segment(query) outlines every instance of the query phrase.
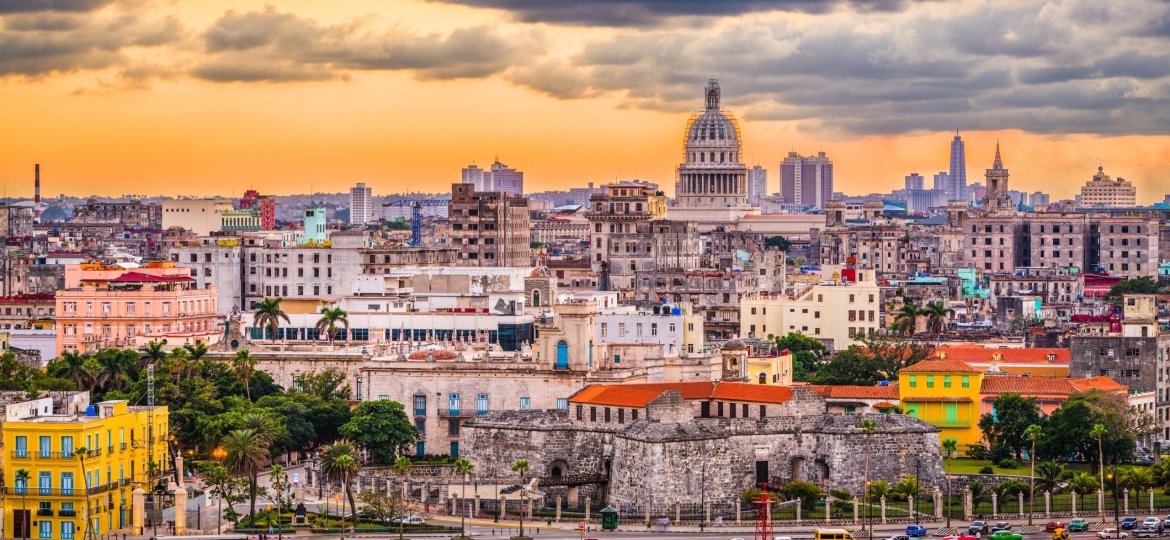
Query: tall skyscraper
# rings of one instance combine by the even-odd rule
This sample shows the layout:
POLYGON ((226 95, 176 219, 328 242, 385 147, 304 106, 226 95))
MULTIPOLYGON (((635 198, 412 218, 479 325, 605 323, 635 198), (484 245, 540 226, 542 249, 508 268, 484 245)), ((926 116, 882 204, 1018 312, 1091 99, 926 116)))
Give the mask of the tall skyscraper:
POLYGON ((948 188, 946 193, 948 200, 965 200, 965 193, 967 185, 967 181, 965 155, 965 145, 957 131, 951 144, 949 178, 948 188))
POLYGON ((803 157, 795 152, 790 152, 780 166, 781 193, 786 203, 802 205, 815 209, 823 209, 825 204, 832 200, 833 186, 833 164, 823 151, 814 156, 803 157))
POLYGON ((943 171, 933 175, 933 190, 943 192, 947 192, 949 181, 949 172, 943 171))
POLYGON ((484 174, 483 185, 483 191, 502 192, 506 193, 511 196, 523 196, 524 192, 524 185, 523 172, 508 167, 496 159, 488 172, 484 174))
POLYGON ((363 225, 369 222, 373 219, 373 202, 372 189, 368 187, 363 183, 359 183, 350 190, 350 218, 349 223, 355 225, 363 225))
POLYGON ((758 164, 747 171, 748 183, 748 190, 747 201, 750 206, 757 206, 760 204, 760 198, 767 195, 767 170, 758 164))
POLYGON ((470 184, 474 185, 476 191, 489 191, 484 184, 485 176, 485 171, 479 168, 474 164, 462 169, 461 179, 461 183, 470 184))
POLYGON ((925 178, 916 172, 913 172, 905 177, 905 184, 904 189, 908 191, 919 191, 924 190, 925 182, 925 178))

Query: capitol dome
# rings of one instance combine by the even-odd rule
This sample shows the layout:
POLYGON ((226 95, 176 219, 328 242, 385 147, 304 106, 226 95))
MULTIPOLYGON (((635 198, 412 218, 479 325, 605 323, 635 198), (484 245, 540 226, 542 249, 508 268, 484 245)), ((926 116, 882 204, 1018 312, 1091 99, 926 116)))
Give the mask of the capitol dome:
POLYGON ((678 180, 676 184, 675 206, 687 208, 716 208, 737 207, 745 205, 747 192, 746 169, 742 162, 742 140, 737 121, 733 115, 721 109, 721 90, 717 80, 710 78, 705 89, 705 108, 694 113, 686 125, 683 162, 678 169, 678 180))
POLYGON ((692 118, 689 124, 686 144, 688 149, 709 148, 722 148, 731 147, 739 150, 739 132, 737 123, 734 118, 720 109, 720 89, 717 81, 710 80, 706 90, 706 110, 692 118))

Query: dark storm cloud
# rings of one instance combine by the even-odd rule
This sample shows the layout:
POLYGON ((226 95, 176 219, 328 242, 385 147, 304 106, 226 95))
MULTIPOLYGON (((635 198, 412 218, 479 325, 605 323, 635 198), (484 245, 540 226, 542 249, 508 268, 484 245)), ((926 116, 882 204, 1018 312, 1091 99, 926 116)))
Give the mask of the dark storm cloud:
POLYGON ((0 0, 0 14, 53 11, 76 12, 85 12, 92 11, 111 4, 114 0, 0 0))
POLYGON ((127 62, 123 50, 130 47, 153 47, 177 41, 183 33, 183 26, 176 19, 145 20, 133 14, 119 14, 112 17, 99 17, 87 14, 41 13, 25 13, 4 15, 0 29, 0 76, 23 76, 32 77, 119 66, 127 62))
POLYGON ((492 28, 484 26, 457 29, 448 34, 416 34, 405 31, 377 32, 368 30, 359 22, 331 26, 270 8, 266 11, 244 13, 228 12, 203 34, 209 56, 193 69, 193 75, 214 82, 282 82, 332 79, 345 77, 350 70, 409 70, 422 79, 447 79, 485 77, 502 71, 520 62, 527 38, 504 37, 492 28))
POLYGON ((778 11, 813 13, 822 13, 845 7, 861 11, 889 11, 901 9, 912 0, 577 0, 571 1, 551 0, 437 0, 442 2, 505 10, 524 22, 542 22, 574 25, 623 27, 655 25, 670 17, 693 16, 733 16, 759 12, 778 11))

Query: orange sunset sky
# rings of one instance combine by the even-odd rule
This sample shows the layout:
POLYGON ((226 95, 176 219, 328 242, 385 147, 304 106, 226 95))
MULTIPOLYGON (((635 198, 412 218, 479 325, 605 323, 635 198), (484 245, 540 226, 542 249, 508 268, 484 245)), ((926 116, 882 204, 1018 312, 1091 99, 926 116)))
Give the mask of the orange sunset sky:
POLYGON ((947 168, 950 138, 958 128, 967 142, 968 182, 981 180, 1000 140, 1013 188, 1070 198, 1098 167, 1136 183, 1140 203, 1160 202, 1170 187, 1170 5, 1155 0, 958 2, 811 0, 597 0, 554 2, 535 0, 358 1, 146 0, 5 0, 0 3, 0 181, 7 196, 30 196, 34 162, 42 164, 43 194, 237 195, 249 187, 268 193, 339 192, 362 180, 381 193, 448 190, 466 164, 489 165, 494 157, 524 171, 529 192, 636 177, 672 189, 688 112, 699 107, 706 78, 719 77, 726 107, 739 116, 748 163, 767 167, 771 192, 777 190, 778 165, 786 153, 826 151, 835 162, 837 189, 851 195, 894 189, 914 170, 927 177, 947 168))

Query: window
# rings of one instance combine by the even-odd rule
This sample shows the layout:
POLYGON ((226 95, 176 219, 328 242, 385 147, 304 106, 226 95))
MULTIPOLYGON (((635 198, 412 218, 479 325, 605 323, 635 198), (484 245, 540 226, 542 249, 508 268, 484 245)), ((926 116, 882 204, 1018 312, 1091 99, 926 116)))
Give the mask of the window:
POLYGON ((967 376, 962 376, 961 383, 962 388, 969 388, 970 384, 969 377, 967 376))
POLYGON ((460 397, 458 393, 449 394, 448 404, 449 414, 453 416, 458 415, 460 410, 460 397))
POLYGON ((24 458, 28 457, 27 436, 17 436, 15 439, 15 444, 14 457, 20 458, 24 458))
MULTIPOLYGON (((557 410, 563 410, 568 411, 568 398, 557 398, 557 410)), ((580 407, 577 408, 580 410, 580 407)))
POLYGON ((426 395, 420 395, 422 394, 413 396, 414 412, 415 416, 426 416, 426 395))
MULTIPOLYGON (((61 523, 61 534, 62 539, 66 540, 70 540, 74 539, 74 530, 75 524, 70 521, 65 521, 61 523)), ((71 508, 69 512, 74 512, 71 508)), ((62 503, 65 504, 72 504, 70 503, 62 503)), ((64 509, 61 511, 64 512, 64 509)))
POLYGON ((583 421, 583 406, 581 405, 577 405, 576 410, 576 419, 579 421, 583 421))
POLYGON ((947 375, 945 377, 944 375, 943 387, 946 388, 951 388, 952 383, 951 378, 951 376, 947 375))
POLYGON ((51 454, 51 436, 39 436, 39 457, 44 458, 49 458, 51 454))
POLYGON ((604 410, 604 419, 605 423, 609 423, 611 420, 611 411, 610 407, 605 407, 604 410))
POLYGON ((531 399, 528 397, 520 397, 520 410, 531 410, 531 399))
POLYGON ((926 387, 929 388, 933 388, 934 386, 934 377, 928 375, 926 379, 926 387))
POLYGON ((945 423, 949 425, 953 425, 958 423, 957 414, 957 403, 944 403, 945 419, 945 423))
POLYGON ((908 387, 913 388, 917 387, 917 377, 914 375, 910 375, 908 379, 908 387))
POLYGON ((597 420, 597 411, 596 407, 592 406, 590 408, 590 421, 592 422, 596 422, 597 420))
POLYGON ((69 496, 73 494, 74 480, 72 472, 63 472, 60 474, 61 488, 61 495, 69 496))
POLYGON ((456 419, 451 419, 448 424, 448 435, 454 437, 459 436, 460 422, 456 419))
POLYGON ((38 490, 40 495, 47 495, 51 494, 51 478, 52 473, 49 471, 40 471, 38 477, 38 490))
POLYGON ((477 396, 477 414, 480 415, 487 413, 489 410, 489 401, 488 394, 482 393, 477 396))
POLYGON ((39 538, 43 539, 47 539, 52 538, 52 521, 48 520, 39 520, 39 538))
POLYGON ((73 454, 73 436, 61 436, 61 454, 63 458, 71 458, 73 454))

